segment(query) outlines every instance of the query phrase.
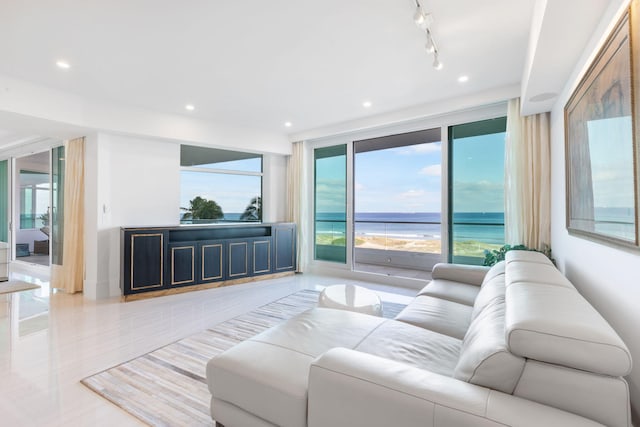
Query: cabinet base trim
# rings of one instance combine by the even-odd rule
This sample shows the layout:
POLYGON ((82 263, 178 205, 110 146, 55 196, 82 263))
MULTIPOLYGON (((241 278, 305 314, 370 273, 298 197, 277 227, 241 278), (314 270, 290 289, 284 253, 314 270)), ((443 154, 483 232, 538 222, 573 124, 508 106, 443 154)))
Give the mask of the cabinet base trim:
POLYGON ((255 276, 229 280, 175 288, 155 291, 150 291, 141 293, 125 295, 121 297, 121 302, 126 302, 162 296, 177 294, 194 291, 203 290, 239 284, 259 281, 269 279, 291 276, 295 274, 295 272, 291 271, 290 272, 278 273, 255 276))

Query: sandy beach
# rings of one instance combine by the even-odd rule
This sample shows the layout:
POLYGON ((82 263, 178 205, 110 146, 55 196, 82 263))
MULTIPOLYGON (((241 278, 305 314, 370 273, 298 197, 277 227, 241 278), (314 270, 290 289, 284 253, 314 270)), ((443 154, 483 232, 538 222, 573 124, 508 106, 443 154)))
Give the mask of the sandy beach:
MULTIPOLYGON (((441 253, 441 241, 438 239, 408 239, 390 238, 382 236, 356 236, 355 246, 358 248, 363 248, 385 250, 405 251, 427 253, 441 253)), ((454 251, 456 255, 481 257, 485 257, 485 250, 491 250, 498 249, 502 246, 497 244, 492 244, 476 241, 459 241, 454 243, 454 251)))
MULTIPOLYGON (((426 253, 441 253, 441 241, 438 239, 404 239, 391 237, 379 236, 357 235, 355 239, 355 244, 356 248, 387 250, 404 251, 426 253)), ((471 240, 467 241, 460 241, 454 242, 454 251, 455 255, 462 256, 485 257, 485 250, 491 250, 498 249, 503 245, 486 243, 478 241, 471 240)), ((346 240, 342 237, 332 239, 330 234, 317 234, 317 243, 327 245, 344 245, 346 240)))

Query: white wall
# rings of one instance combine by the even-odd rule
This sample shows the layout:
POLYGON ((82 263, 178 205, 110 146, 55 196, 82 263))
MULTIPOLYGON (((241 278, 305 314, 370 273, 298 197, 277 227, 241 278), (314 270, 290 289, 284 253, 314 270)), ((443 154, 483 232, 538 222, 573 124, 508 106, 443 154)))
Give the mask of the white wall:
POLYGON ((163 141, 100 133, 87 138, 86 169, 86 225, 85 248, 86 266, 85 294, 89 299, 120 295, 119 283, 120 277, 120 227, 141 226, 169 226, 178 224, 180 185, 179 163, 180 155, 179 144, 163 141))
POLYGON ((263 222, 279 222, 286 221, 287 217, 287 193, 286 162, 287 156, 279 155, 269 154, 263 156, 263 222))
POLYGON ((631 351, 636 366, 627 378, 630 388, 632 400, 632 410, 637 424, 640 417, 640 336, 637 329, 640 324, 640 284, 637 279, 640 268, 640 253, 612 247, 569 235, 565 227, 566 204, 565 199, 564 114, 564 106, 580 78, 612 26, 616 21, 621 9, 628 2, 624 0, 615 0, 611 5, 594 34, 574 72, 556 103, 551 113, 552 173, 552 243, 553 251, 559 267, 582 293, 608 321, 623 339, 631 351))

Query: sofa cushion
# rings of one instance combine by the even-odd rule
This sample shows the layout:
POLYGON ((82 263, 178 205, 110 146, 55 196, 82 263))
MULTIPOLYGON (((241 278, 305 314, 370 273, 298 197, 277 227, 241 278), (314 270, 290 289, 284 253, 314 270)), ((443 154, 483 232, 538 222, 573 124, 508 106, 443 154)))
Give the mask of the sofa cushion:
POLYGON ((535 263, 553 265, 551 261, 547 256, 540 252, 534 251, 518 250, 514 250, 506 253, 505 258, 506 263, 510 263, 515 261, 535 263))
POLYGON ((462 340, 468 328, 471 319, 472 307, 463 304, 429 296, 419 295, 403 310, 394 319, 400 321, 462 340))
POLYGON ((229 402, 275 425, 301 426, 306 424, 308 373, 311 362, 316 358, 295 351, 270 344, 246 340, 210 360, 207 366, 207 381, 213 397, 211 412, 213 417, 219 419, 214 401, 229 402))
POLYGON ((485 276, 482 283, 482 286, 492 280, 496 277, 505 274, 506 265, 506 261, 501 261, 491 266, 491 267, 485 276))
POLYGON ((606 375, 623 376, 629 373, 632 365, 629 351, 618 335, 605 320, 575 289, 554 285, 539 283, 518 282, 506 285, 506 337, 510 350, 514 353, 524 357, 606 375))
POLYGON ((440 279, 480 286, 490 267, 481 266, 441 263, 437 263, 432 270, 432 279, 440 279))
POLYGON ((476 298, 472 311, 471 320, 475 319, 491 302, 497 299, 501 299, 504 300, 505 290, 505 274, 497 275, 483 285, 476 298))
POLYGON ((623 378, 604 375, 595 375, 589 372, 536 361, 529 359, 525 365, 523 373, 513 394, 517 396, 586 416, 607 426, 631 426, 628 392, 628 385, 623 378))
POLYGON ((505 325, 504 320, 505 303, 503 298, 495 298, 482 310, 472 322, 464 338, 459 359, 454 374, 455 378, 468 382, 512 394, 524 367, 525 359, 512 354, 508 349, 505 340, 504 329, 505 325))
POLYGON ((476 285, 441 279, 433 279, 430 283, 421 290, 417 295, 429 296, 462 304, 469 306, 472 306, 479 291, 480 291, 480 287, 476 285))
POLYGON ((357 346, 355 350, 371 354, 451 377, 460 353, 461 340, 457 339, 401 322, 390 320, 379 326, 357 346))
POLYGON ((571 289, 575 289, 572 283, 551 264, 543 264, 535 262, 529 262, 515 261, 510 263, 505 276, 507 286, 520 282, 532 282, 559 286, 571 289))

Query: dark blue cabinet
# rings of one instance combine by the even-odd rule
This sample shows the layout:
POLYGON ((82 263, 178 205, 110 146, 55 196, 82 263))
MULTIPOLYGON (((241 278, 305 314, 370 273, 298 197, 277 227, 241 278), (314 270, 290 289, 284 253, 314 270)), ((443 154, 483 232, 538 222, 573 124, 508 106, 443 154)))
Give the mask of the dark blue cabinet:
POLYGON ((233 283, 233 281, 256 276, 294 272, 296 264, 296 225, 291 223, 279 223, 275 224, 263 224, 154 228, 121 228, 122 255, 121 272, 121 287, 126 300, 130 296, 156 291, 153 295, 161 295, 190 288, 199 289, 233 283))

